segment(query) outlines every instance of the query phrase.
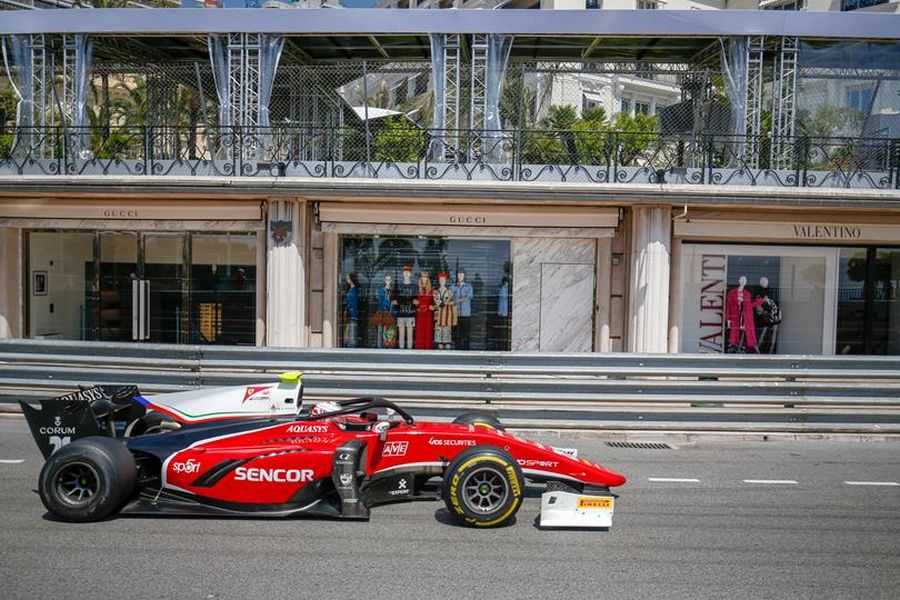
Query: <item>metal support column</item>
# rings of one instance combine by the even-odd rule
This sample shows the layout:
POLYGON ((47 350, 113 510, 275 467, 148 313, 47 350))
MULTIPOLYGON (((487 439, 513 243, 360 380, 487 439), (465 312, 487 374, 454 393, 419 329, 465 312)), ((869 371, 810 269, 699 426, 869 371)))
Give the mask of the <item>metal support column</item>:
MULTIPOLYGON (((232 125, 246 131, 259 125, 259 113, 260 109, 259 98, 261 65, 260 46, 260 34, 250 33, 228 33, 227 54, 229 81, 229 109, 232 125)), ((245 158, 256 158, 260 149, 260 145, 253 135, 243 137, 241 151, 245 158)))
POLYGON ((747 143, 744 148, 745 152, 744 163, 750 168, 755 169, 759 167, 761 120, 763 109, 764 52, 765 40, 764 36, 752 36, 749 41, 748 50, 747 105, 745 131, 747 138, 747 143))
POLYGON ((473 34, 471 48, 471 74, 470 97, 469 127, 471 136, 468 150, 470 162, 476 162, 482 154, 482 137, 485 124, 486 74, 488 55, 488 36, 484 34, 473 34))
POLYGON ((792 168, 792 159, 795 130, 795 116, 797 76, 799 43, 798 38, 788 37, 783 37, 780 45, 779 54, 776 60, 774 79, 774 90, 772 148, 771 162, 774 169, 785 169, 792 168))
POLYGON ((52 158, 55 146, 46 127, 53 125, 55 121, 53 108, 54 60, 52 48, 43 34, 30 34, 28 41, 31 58, 31 81, 33 110, 27 115, 25 125, 31 127, 32 143, 28 144, 35 158, 52 158))
POLYGON ((459 34, 446 34, 444 41, 444 58, 443 62, 444 72, 444 92, 443 113, 441 121, 444 129, 451 130, 445 138, 446 150, 445 154, 454 155, 459 146, 460 108, 461 88, 461 40, 459 34))

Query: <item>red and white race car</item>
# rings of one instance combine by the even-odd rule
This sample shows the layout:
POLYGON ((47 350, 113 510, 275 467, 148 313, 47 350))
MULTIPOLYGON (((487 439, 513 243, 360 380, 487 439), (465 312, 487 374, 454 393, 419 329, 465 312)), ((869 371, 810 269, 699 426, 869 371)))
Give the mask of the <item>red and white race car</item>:
POLYGON ((303 515, 368 520, 372 506, 421 499, 443 499, 450 514, 459 522, 476 527, 497 527, 511 521, 523 502, 527 482, 543 486, 540 523, 544 527, 610 527, 615 499, 609 488, 625 484, 625 476, 576 455, 575 451, 550 447, 505 431, 500 421, 487 413, 469 412, 450 422, 418 421, 398 405, 381 398, 362 398, 301 408, 302 387, 298 373, 288 373, 277 383, 142 397, 134 386, 100 386, 41 403, 41 410, 21 403, 35 439, 47 459, 39 478, 39 494, 48 511, 67 521, 93 521, 115 513, 283 516, 303 515))

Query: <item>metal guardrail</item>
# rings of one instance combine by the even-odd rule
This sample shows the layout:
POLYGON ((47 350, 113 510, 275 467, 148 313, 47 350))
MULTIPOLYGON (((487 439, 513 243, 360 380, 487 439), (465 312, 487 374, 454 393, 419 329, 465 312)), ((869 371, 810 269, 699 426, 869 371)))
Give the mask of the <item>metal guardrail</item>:
POLYGON ((741 423, 764 422, 860 422, 900 428, 900 357, 593 354, 537 354, 527 353, 264 348, 20 340, 4 340, 0 342, 0 396, 34 399, 96 383, 136 384, 146 393, 271 381, 277 372, 296 369, 304 371, 305 397, 319 399, 374 395, 396 399, 434 410, 485 405, 524 418, 549 420, 622 419, 639 413, 653 419, 741 423))

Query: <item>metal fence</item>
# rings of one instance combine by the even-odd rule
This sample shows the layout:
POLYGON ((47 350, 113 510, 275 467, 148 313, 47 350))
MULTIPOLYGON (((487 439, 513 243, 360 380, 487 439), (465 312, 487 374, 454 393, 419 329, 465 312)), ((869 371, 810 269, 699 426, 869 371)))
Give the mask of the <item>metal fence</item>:
POLYGON ((38 398, 96 383, 138 384, 144 392, 167 392, 209 386, 238 385, 272 381, 280 371, 302 369, 306 398, 322 399, 380 395, 436 412, 475 406, 491 408, 518 420, 576 424, 591 427, 602 421, 632 419, 632 426, 658 419, 669 421, 669 425, 702 422, 741 427, 778 423, 803 429, 818 424, 874 427, 879 431, 900 431, 900 357, 737 356, 733 355, 541 354, 485 352, 440 352, 290 349, 68 342, 35 340, 7 340, 0 343, 0 395, 10 398, 38 398))
POLYGON ((757 185, 795 187, 900 189, 900 139, 873 138, 793 137, 781 146, 791 150, 787 168, 772 168, 765 159, 749 163, 745 148, 765 148, 772 142, 768 137, 720 135, 669 136, 655 132, 635 132, 585 128, 572 130, 527 129, 489 132, 468 130, 424 129, 408 124, 392 126, 383 123, 378 127, 321 127, 282 125, 268 128, 139 126, 66 128, 61 127, 21 128, 8 135, 7 146, 0 145, 0 175, 27 175, 241 176, 246 177, 378 178, 417 180, 545 181, 592 183, 633 183, 707 185, 757 185), (48 158, 46 147, 55 149, 48 158))

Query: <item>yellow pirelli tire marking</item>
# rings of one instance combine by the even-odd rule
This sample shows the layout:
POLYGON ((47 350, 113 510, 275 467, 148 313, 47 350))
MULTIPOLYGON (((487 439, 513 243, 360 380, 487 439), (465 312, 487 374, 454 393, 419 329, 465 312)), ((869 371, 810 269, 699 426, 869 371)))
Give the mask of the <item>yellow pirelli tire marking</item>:
POLYGON ((515 468, 507 461, 499 457, 493 456, 475 456, 459 466, 453 476, 450 488, 451 502, 459 515, 465 517, 466 522, 481 527, 489 527, 505 520, 518 508, 522 498, 522 491, 516 476, 515 468), (493 520, 482 522, 467 516, 459 504, 457 493, 461 473, 465 472, 472 464, 481 461, 489 461, 497 463, 502 466, 508 477, 510 486, 510 492, 513 497, 513 501, 508 509, 499 517, 493 520))

